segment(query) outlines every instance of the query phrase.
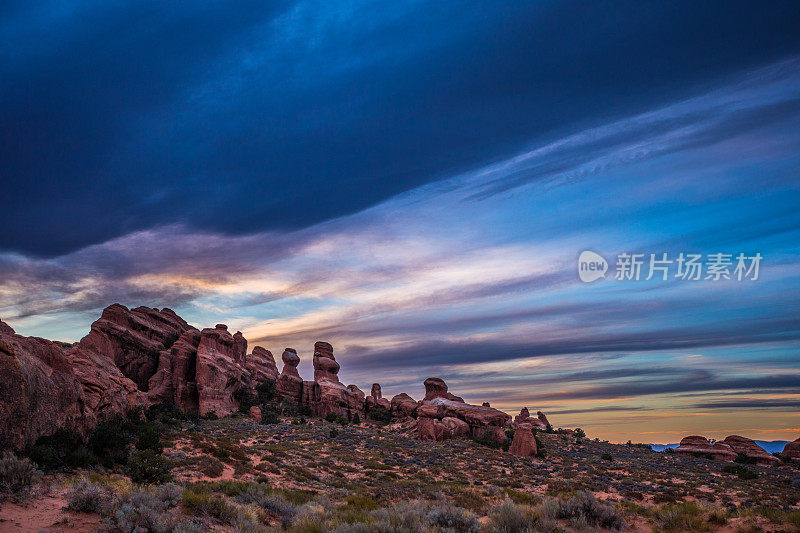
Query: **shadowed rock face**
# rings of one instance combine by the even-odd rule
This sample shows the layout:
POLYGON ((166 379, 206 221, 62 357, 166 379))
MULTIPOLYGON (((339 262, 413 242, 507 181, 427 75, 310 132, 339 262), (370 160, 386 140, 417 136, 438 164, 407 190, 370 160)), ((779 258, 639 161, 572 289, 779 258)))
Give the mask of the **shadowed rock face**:
POLYGON ((246 342, 241 334, 232 335, 224 328, 203 329, 197 351, 196 377, 198 396, 198 411, 203 416, 213 412, 220 416, 231 414, 237 410, 239 403, 235 398, 241 389, 253 389, 252 378, 244 367, 246 348, 246 342))
POLYGON ((756 464, 764 466, 770 466, 780 460, 767 452, 751 439, 736 435, 732 435, 725 438, 722 443, 730 446, 737 455, 742 454, 750 459, 755 460, 756 464))
POLYGON ((265 381, 276 381, 278 376, 277 365, 271 352, 259 346, 255 346, 251 354, 247 356, 245 367, 250 373, 254 380, 258 382, 265 381))
POLYGON ((382 397, 382 393, 380 384, 374 383, 371 388, 370 396, 366 397, 365 406, 365 411, 368 412, 375 407, 379 407, 384 410, 389 411, 391 410, 391 402, 387 399, 382 397))
POLYGON ((787 444, 781 454, 783 457, 791 459, 795 461, 800 461, 800 438, 794 441, 787 444))
POLYGON ((99 319, 92 324, 90 333, 80 341, 81 348, 110 358, 121 372, 135 383, 140 390, 147 391, 150 379, 158 369, 160 352, 170 347, 186 331, 193 328, 171 310, 166 308, 162 310, 140 307, 131 310, 119 304, 115 304, 106 308, 99 319))

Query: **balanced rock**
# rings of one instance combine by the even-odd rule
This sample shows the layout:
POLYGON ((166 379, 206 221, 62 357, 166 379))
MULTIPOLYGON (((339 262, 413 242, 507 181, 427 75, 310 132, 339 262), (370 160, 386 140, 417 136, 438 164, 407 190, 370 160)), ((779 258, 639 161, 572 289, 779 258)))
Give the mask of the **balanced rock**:
POLYGON ((732 435, 725 438, 721 444, 727 444, 737 455, 741 454, 754 461, 759 465, 765 466, 769 466, 776 463, 780 460, 762 448, 751 439, 736 435, 732 435))
POLYGON ((301 361, 294 348, 286 348, 282 355, 282 360, 284 364, 282 371, 276 383, 277 392, 283 397, 290 398, 300 401, 303 393, 303 381, 299 374, 297 367, 301 361))
POLYGON ((346 387, 341 383, 338 377, 340 366, 334 357, 332 345, 326 342, 320 341, 315 342, 313 362, 315 378, 313 382, 304 382, 303 386, 302 403, 310 408, 313 416, 324 418, 331 413, 351 419, 358 413, 359 417, 364 417, 365 397, 364 392, 354 385, 346 387))
POLYGON ((366 396, 365 403, 366 412, 376 407, 389 411, 391 410, 391 404, 389 400, 382 397, 381 384, 375 383, 371 386, 370 396, 366 396))
POLYGON ((524 457, 535 456, 537 453, 537 445, 532 431, 532 427, 530 424, 522 423, 515 428, 513 439, 508 451, 512 454, 517 456, 524 457))

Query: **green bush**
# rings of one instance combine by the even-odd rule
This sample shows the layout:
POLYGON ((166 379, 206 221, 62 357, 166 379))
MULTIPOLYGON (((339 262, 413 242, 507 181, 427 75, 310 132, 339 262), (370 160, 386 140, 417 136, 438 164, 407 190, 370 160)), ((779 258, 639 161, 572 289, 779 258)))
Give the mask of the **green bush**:
POLYGON ((704 529, 705 523, 700 507, 694 502, 682 502, 684 503, 668 504, 654 511, 653 520, 655 525, 661 530, 667 532, 678 532, 704 529))
POLYGON ((606 453, 601 454, 600 458, 603 460, 611 462, 612 460, 613 462, 613 456, 609 453, 606 452, 606 453))
POLYGON ((575 428, 574 432, 574 436, 578 439, 582 439, 586 437, 585 431, 580 428, 575 428))
POLYGON ((27 456, 39 467, 46 471, 54 470, 60 468, 85 468, 97 464, 99 459, 83 443, 79 435, 71 431, 60 429, 52 435, 44 436, 37 439, 27 456))
POLYGON ((92 513, 100 513, 104 505, 107 505, 113 496, 112 492, 104 485, 99 483, 95 483, 85 480, 81 480, 72 486, 66 496, 68 509, 75 512, 92 513))
POLYGON ((161 483, 171 480, 171 475, 170 471, 172 466, 170 462, 162 456, 157 454, 150 449, 133 452, 130 456, 127 463, 127 470, 131 480, 137 483, 161 483))
POLYGON ((276 397, 277 393, 275 381, 263 381, 258 384, 256 388, 257 397, 260 404, 269 403, 276 397))
POLYGON ((223 496, 211 492, 206 488, 198 486, 191 486, 184 490, 182 496, 182 505, 185 512, 198 516, 209 516, 217 519, 223 522, 229 522, 233 517, 234 513, 233 509, 223 496))
POLYGON ((391 414, 390 410, 380 406, 375 406, 371 407, 368 413, 368 417, 374 421, 383 422, 391 422, 391 414))
POLYGON ((348 421, 347 417, 337 413, 329 413, 325 418, 326 422, 335 423, 343 426, 347 425, 349 421, 348 421))
POLYGON ((589 526, 620 530, 626 525, 623 516, 614 506, 598 501, 592 493, 584 491, 579 491, 572 498, 560 500, 557 517, 561 519, 568 519, 575 528, 583 529, 589 526))
POLYGON ((261 406, 261 424, 276 424, 280 423, 280 414, 275 407, 266 404, 261 406))
POLYGON ((359 414, 357 413, 355 413, 352 420, 352 424, 355 425, 359 425, 361 424, 361 420, 359 414))
POLYGON ((137 450, 152 450, 159 455, 163 452, 163 445, 161 441, 161 432, 159 427, 152 423, 148 423, 143 425, 138 434, 136 445, 137 450))
POLYGON ((5 492, 18 493, 29 488, 32 484, 39 474, 32 462, 27 458, 19 458, 10 451, 5 451, 0 458, 0 492, 5 492))
POLYGON ((176 523, 169 510, 175 507, 181 501, 182 493, 181 488, 173 484, 167 484, 161 486, 141 489, 115 501, 113 505, 113 511, 106 520, 106 524, 111 531, 134 532, 163 532, 186 531, 182 524, 176 523))
POLYGON ((722 468, 722 472, 724 473, 737 475, 740 479, 746 480, 750 480, 758 478, 758 473, 746 467, 739 464, 730 464, 726 465, 722 468))

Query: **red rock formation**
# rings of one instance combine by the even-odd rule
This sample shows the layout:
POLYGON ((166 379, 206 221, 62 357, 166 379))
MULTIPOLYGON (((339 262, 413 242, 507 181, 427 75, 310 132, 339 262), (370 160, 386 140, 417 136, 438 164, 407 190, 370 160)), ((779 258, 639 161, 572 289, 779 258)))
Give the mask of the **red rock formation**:
POLYGON ((482 405, 484 407, 491 407, 490 402, 483 402, 482 405))
POLYGON ((742 454, 750 459, 755 460, 756 464, 764 466, 769 466, 779 461, 778 458, 770 454, 750 439, 736 435, 732 435, 725 438, 721 443, 729 445, 737 455, 742 454))
POLYGON ((297 367, 300 363, 300 359, 295 350, 291 348, 286 348, 282 355, 282 360, 284 364, 283 369, 276 383, 277 392, 284 397, 293 398, 299 402, 303 394, 303 381, 299 374, 297 367))
POLYGON ((430 378, 425 381, 426 391, 426 398, 421 403, 417 410, 418 424, 418 435, 424 439, 433 436, 437 438, 450 438, 452 434, 439 428, 437 422, 447 418, 457 419, 466 423, 469 428, 470 434, 478 438, 487 438, 503 444, 507 439, 503 428, 510 419, 509 415, 490 407, 471 405, 447 392, 447 385, 440 378, 430 378), (428 419, 435 420, 432 424, 428 419), (449 399, 455 397, 459 400, 449 399))
POLYGON ((515 430, 513 440, 508 450, 511 454, 523 457, 535 456, 537 453, 537 448, 531 425, 526 423, 519 423, 515 430))
POLYGON ((50 434, 61 428, 84 433, 87 427, 85 416, 82 388, 65 354, 62 346, 47 340, 16 335, 11 327, 0 321, 0 411, 0 449, 11 448, 22 450, 32 445, 38 437, 50 434))
POLYGON ((728 444, 717 442, 712 445, 704 436, 688 436, 682 439, 679 445, 675 450, 676 453, 696 455, 705 455, 715 460, 732 461, 736 458, 736 453, 728 444))
POLYGON ((99 319, 92 324, 90 333, 80 341, 79 345, 84 350, 93 352, 112 359, 116 367, 127 377, 134 381, 140 390, 147 391, 149 379, 155 374, 158 367, 160 352, 168 348, 186 331, 192 328, 171 310, 166 308, 162 310, 140 307, 131 310, 119 304, 115 304, 106 308, 99 319))
POLYGON ((800 437, 798 439, 792 442, 787 443, 782 452, 781 451, 781 456, 795 461, 800 461, 800 437))
POLYGON ((523 407, 518 415, 514 418, 514 425, 526 423, 530 423, 530 416, 529 411, 527 407, 523 407))
POLYGON ((391 411, 391 404, 389 400, 382 397, 382 393, 380 384, 374 383, 371 389, 370 396, 366 397, 365 404, 365 408, 367 412, 374 407, 379 407, 387 411, 391 411))
POLYGON ((551 427, 549 422, 547 418, 543 412, 541 411, 537 411, 537 418, 542 425, 544 426, 543 429, 547 429, 548 426, 551 427))
POLYGON ((351 419, 356 413, 360 417, 364 417, 365 396, 363 392, 354 385, 346 387, 339 381, 338 374, 340 367, 334 358, 332 346, 328 342, 319 341, 315 343, 313 361, 315 382, 305 382, 302 397, 303 404, 310 408, 313 416, 324 417, 330 414, 337 414, 351 419))
POLYGON ((261 423, 262 419, 262 414, 261 410, 259 406, 251 406, 249 410, 249 416, 253 421, 257 423, 261 423))
POLYGON ((239 332, 237 337, 233 336, 225 329, 218 327, 213 329, 209 328, 202 330, 201 337, 197 350, 196 380, 197 384, 199 414, 206 415, 213 412, 220 416, 231 414, 238 409, 239 404, 235 397, 241 389, 252 389, 252 382, 249 373, 245 371, 243 366, 246 350, 246 342, 239 332))
POLYGON ((255 383, 271 381, 276 381, 278 377, 277 365, 271 352, 259 346, 255 346, 251 354, 246 357, 245 367, 251 375, 255 383))
POLYGON ((418 402, 405 393, 400 393, 392 398, 390 403, 392 416, 397 419, 409 418, 414 416, 419 405, 418 402))
POLYGON ((199 399, 196 378, 197 350, 201 340, 201 332, 195 329, 187 330, 169 349, 160 352, 159 365, 155 374, 150 378, 148 388, 148 398, 153 403, 159 403, 163 401, 172 401, 176 408, 191 414, 197 414, 199 410, 199 399))
POLYGON ((516 427, 520 424, 527 424, 531 425, 533 429, 541 430, 543 431, 547 429, 549 423, 545 415, 540 411, 537 412, 537 418, 531 418, 527 407, 523 407, 520 412, 520 414, 515 417, 513 425, 516 427))
POLYGON ((426 389, 426 394, 422 401, 429 401, 438 398, 443 398, 454 401, 463 402, 464 400, 460 397, 453 395, 448 392, 448 388, 445 382, 440 378, 431 377, 425 380, 424 385, 426 389))

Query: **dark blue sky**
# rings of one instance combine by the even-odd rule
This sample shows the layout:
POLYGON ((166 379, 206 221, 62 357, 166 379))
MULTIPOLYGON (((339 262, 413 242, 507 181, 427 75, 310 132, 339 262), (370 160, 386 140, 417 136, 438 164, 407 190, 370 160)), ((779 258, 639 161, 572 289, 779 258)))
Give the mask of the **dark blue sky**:
POLYGON ((420 398, 425 377, 440 375, 463 397, 514 412, 524 405, 551 413, 555 425, 581 425, 592 435, 618 440, 674 442, 687 433, 795 440, 800 362, 800 9, 797 2, 433 2, 427 3, 265 2, 58 2, 4 2, 0 7, 0 317, 23 334, 72 341, 84 335, 102 308, 112 303, 170 307, 198 327, 224 322, 274 353, 293 345, 301 356, 301 375, 310 376, 310 348, 318 338, 334 343, 343 379, 366 389, 377 379, 387 395, 406 392, 420 398), (666 254, 762 254, 759 280, 613 280, 614 259, 619 253, 666 254), (584 249, 600 253, 613 264, 605 279, 586 285, 576 275, 577 257, 584 249))
POLYGON ((198 229, 234 234, 301 228, 358 211, 403 191, 513 154, 535 143, 698 92, 733 72, 788 57, 800 51, 800 10, 795 2, 435 2, 425 3, 235 2, 60 2, 4 2, 0 10, 0 163, 4 193, 0 203, 0 249, 52 257, 137 230, 179 222, 198 229))

